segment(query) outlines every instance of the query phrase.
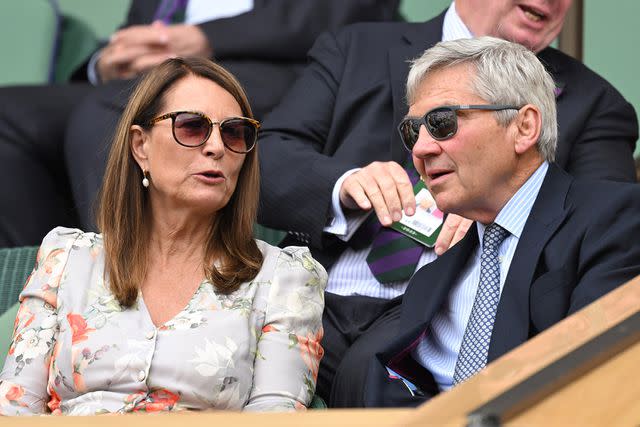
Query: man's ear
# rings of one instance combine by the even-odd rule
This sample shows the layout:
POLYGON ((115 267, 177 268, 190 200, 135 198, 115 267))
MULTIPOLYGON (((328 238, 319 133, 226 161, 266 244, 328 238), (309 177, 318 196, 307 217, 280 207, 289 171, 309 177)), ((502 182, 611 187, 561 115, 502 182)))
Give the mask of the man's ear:
POLYGON ((130 138, 130 149, 135 160, 143 171, 148 171, 148 155, 147 151, 149 146, 148 144, 149 138, 144 129, 138 125, 132 125, 129 132, 130 138))
POLYGON ((520 109, 514 123, 515 127, 515 136, 514 149, 517 154, 521 155, 533 148, 535 149, 536 145, 541 133, 542 119, 540 110, 533 105, 528 104, 520 109))

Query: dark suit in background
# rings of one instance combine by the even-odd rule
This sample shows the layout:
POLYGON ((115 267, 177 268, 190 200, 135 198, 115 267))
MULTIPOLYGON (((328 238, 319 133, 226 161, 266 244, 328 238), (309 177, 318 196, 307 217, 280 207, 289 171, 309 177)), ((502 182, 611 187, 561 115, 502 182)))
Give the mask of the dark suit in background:
MULTIPOLYGON (((330 211, 332 189, 338 178, 346 171, 376 161, 395 161, 402 164, 408 155, 399 139, 396 127, 406 113, 405 88, 409 60, 416 57, 441 39, 444 13, 433 20, 420 24, 397 23, 354 24, 335 34, 322 34, 309 53, 311 63, 276 108, 266 117, 259 142, 262 175, 260 224, 301 234, 290 234, 289 239, 308 240, 315 257, 329 268, 346 245, 322 232, 330 211)), ((610 84, 578 61, 553 48, 546 48, 538 55, 559 85, 564 86, 557 100, 559 135, 556 163, 574 176, 635 182, 633 152, 638 135, 638 123, 634 109, 610 84)))
MULTIPOLYGON (((332 189, 339 177, 348 170, 377 161, 395 161, 401 164, 409 157, 399 139, 396 127, 406 113, 405 86, 409 66, 407 62, 442 39, 443 14, 425 23, 390 23, 356 24, 335 33, 320 36, 309 53, 311 62, 278 106, 266 117, 259 143, 262 176, 260 224, 290 232, 283 243, 309 245, 313 254, 328 270, 348 245, 344 242, 322 231, 329 221, 332 189)), ((558 99, 559 140, 556 159, 559 165, 577 176, 635 182, 633 151, 638 134, 637 118, 632 106, 606 81, 579 62, 552 48, 546 48, 539 55, 563 90, 558 99)), ((325 316, 324 358, 321 367, 318 386, 324 397, 328 397, 327 383, 331 384, 333 374, 340 368, 347 372, 357 369, 360 361, 355 355, 357 351, 367 352, 394 335, 395 331, 385 331, 384 326, 376 328, 376 334, 356 334, 355 342, 346 342, 342 331, 333 329, 326 316, 333 306, 344 307, 343 297, 327 294, 325 316)), ((393 322, 396 316, 382 300, 368 310, 337 314, 347 323, 350 317, 355 331, 371 330, 374 323, 393 322)))
MULTIPOLYGON (((116 81, 96 87, 83 83, 70 85, 0 88, 0 187, 0 247, 38 243, 47 231, 57 225, 92 227, 91 205, 102 179, 110 138, 133 84, 129 81, 116 81)), ((252 11, 235 16, 199 24, 213 48, 214 59, 237 76, 247 91, 255 115, 260 118, 276 104, 306 63, 306 53, 320 32, 358 21, 392 20, 397 14, 398 0, 310 0, 255 0, 252 11)), ((133 0, 124 26, 151 23, 160 0, 133 0)), ((73 76, 77 80, 86 80, 86 64, 73 76)))
MULTIPOLYGON (((490 343, 487 364, 639 274, 640 266, 640 186, 573 178, 551 164, 521 235, 501 294, 490 343)), ((420 269, 412 278, 402 303, 397 339, 388 344, 372 359, 365 388, 360 387, 366 406, 415 406, 436 395, 438 388, 431 374, 413 358, 411 352, 418 344, 434 316, 446 301, 456 279, 479 243, 477 230, 474 224, 463 240, 433 262, 420 269), (414 383, 425 393, 423 397, 413 397, 399 379, 389 379, 385 365, 414 383)))

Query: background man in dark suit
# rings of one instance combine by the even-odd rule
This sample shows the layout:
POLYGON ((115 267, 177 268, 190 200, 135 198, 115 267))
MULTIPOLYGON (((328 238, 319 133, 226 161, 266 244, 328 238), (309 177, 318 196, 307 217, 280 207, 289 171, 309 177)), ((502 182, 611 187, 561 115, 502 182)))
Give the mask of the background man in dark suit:
POLYGON ((415 405, 467 379, 496 358, 640 273, 640 189, 637 185, 594 180, 575 179, 553 164, 557 139, 557 127, 553 81, 535 55, 520 45, 489 37, 439 43, 414 62, 407 80, 408 115, 400 124, 404 145, 412 150, 414 165, 441 209, 476 221, 463 240, 435 261, 419 270, 413 277, 403 298, 397 337, 370 361, 367 385, 356 388, 365 391, 364 404, 370 406, 415 405))
POLYGON ((0 201, 0 247, 38 244, 49 229, 57 225, 93 227, 91 206, 103 174, 111 135, 132 87, 132 78, 170 56, 206 56, 215 60, 236 75, 248 93, 254 113, 259 119, 276 104, 306 64, 306 53, 321 32, 359 21, 392 20, 397 14, 398 0, 263 0, 224 2, 204 0, 132 0, 125 25, 73 76, 79 83, 71 85, 0 88, 0 201), (89 77, 96 86, 85 83, 89 77), (69 180, 74 191, 71 195, 69 180))
MULTIPOLYGON (((310 64, 279 105, 266 118, 259 146, 262 172, 262 205, 260 223, 290 232, 284 243, 309 245, 314 255, 329 270, 329 283, 326 295, 324 357, 319 375, 318 392, 328 398, 334 377, 340 382, 340 371, 350 371, 360 363, 358 353, 387 340, 392 332, 384 324, 394 316, 386 315, 390 299, 403 293, 409 279, 389 284, 380 284, 369 271, 365 259, 370 248, 365 238, 351 238, 357 226, 356 218, 373 209, 381 223, 387 225, 403 211, 410 213, 415 205, 409 177, 403 167, 409 157, 399 142, 396 126, 407 111, 404 87, 408 70, 408 62, 440 40, 491 34, 517 41, 535 50, 555 79, 558 109, 559 137, 556 164, 576 175, 626 181, 635 180, 632 152, 639 132, 634 110, 612 86, 579 62, 548 46, 560 29, 571 0, 551 0, 536 8, 504 0, 458 0, 446 12, 425 24, 394 23, 356 24, 336 33, 321 35, 310 52, 310 64)), ((425 250, 416 267, 435 259, 433 250, 425 250)), ((330 398, 333 405, 342 404, 330 398)))

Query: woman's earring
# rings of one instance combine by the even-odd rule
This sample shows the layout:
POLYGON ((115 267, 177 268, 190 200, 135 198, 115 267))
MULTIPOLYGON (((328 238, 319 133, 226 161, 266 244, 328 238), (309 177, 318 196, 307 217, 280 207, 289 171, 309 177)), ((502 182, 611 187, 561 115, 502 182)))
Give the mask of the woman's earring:
POLYGON ((143 178, 142 183, 143 187, 148 188, 149 186, 149 181, 147 177, 147 173, 146 170, 143 170, 143 178))

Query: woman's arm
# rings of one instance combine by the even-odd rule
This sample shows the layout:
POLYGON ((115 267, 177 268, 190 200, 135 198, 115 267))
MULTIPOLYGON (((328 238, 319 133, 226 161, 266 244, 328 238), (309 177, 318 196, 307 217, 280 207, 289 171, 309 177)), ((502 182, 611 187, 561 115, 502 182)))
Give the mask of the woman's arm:
POLYGON ((39 414, 55 410, 59 403, 54 392, 48 385, 49 372, 54 356, 58 334, 57 301, 58 287, 68 255, 65 239, 54 229, 45 238, 38 252, 34 270, 28 278, 24 289, 20 295, 20 306, 15 322, 12 342, 0 378, 0 414, 5 415, 39 414))
POLYGON ((244 409, 248 411, 290 411, 296 409, 305 409, 314 395, 319 365, 323 352, 320 342, 322 335, 322 314, 324 306, 324 290, 327 279, 327 274, 323 267, 312 258, 308 249, 300 247, 287 247, 280 253, 270 288, 265 322, 258 340, 254 371, 253 385, 248 403, 244 409))

